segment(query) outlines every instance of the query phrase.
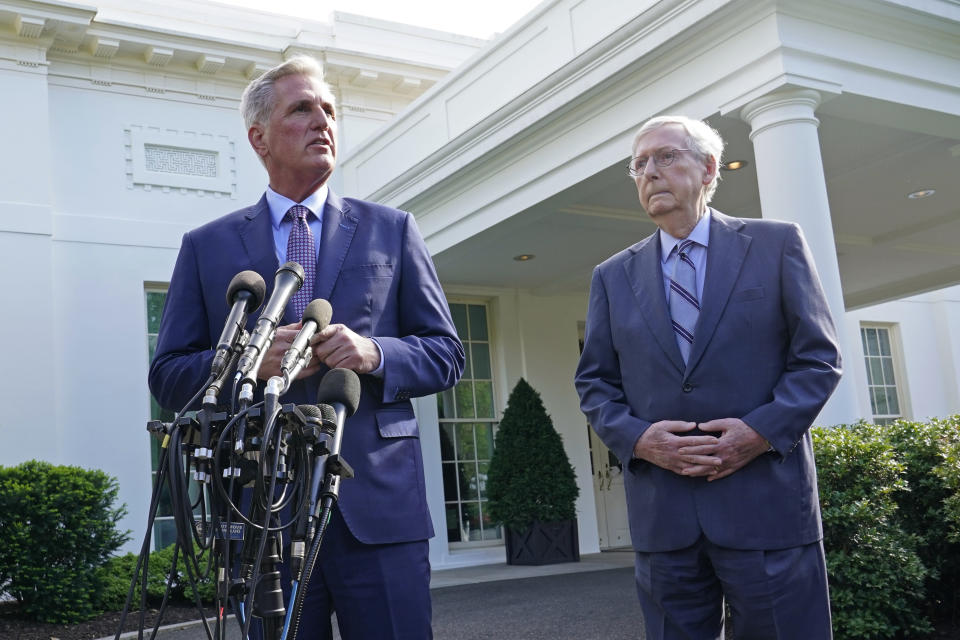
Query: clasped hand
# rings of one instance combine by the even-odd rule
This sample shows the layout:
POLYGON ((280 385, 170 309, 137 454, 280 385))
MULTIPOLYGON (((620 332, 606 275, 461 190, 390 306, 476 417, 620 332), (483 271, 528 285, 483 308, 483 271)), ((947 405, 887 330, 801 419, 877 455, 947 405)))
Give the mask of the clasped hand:
MULTIPOLYGON (((358 335, 344 324, 330 324, 310 338, 310 347, 314 353, 307 366, 299 373, 298 378, 303 378, 315 374, 323 364, 330 368, 348 368, 359 374, 368 373, 376 370, 380 363, 380 351, 371 339, 358 335)), ((281 375, 280 366, 284 353, 289 349, 301 327, 301 322, 277 327, 272 345, 265 354, 258 375, 262 380, 281 375)))
POLYGON ((637 441, 634 450, 635 457, 643 459, 680 475, 695 477, 706 477, 708 481, 714 481, 732 474, 766 451, 770 446, 766 439, 738 418, 724 418, 702 423, 666 420, 652 424, 637 441), (703 432, 716 433, 717 437, 710 435, 678 435, 692 431, 698 427, 703 432))

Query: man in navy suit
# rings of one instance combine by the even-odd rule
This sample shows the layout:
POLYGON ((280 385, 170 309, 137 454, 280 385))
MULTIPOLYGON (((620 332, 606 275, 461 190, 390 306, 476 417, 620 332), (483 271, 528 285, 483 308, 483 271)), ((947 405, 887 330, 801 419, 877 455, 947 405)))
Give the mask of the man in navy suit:
POLYGON ((780 221, 731 218, 707 206, 716 186, 723 148, 721 137, 705 123, 676 115, 648 120, 635 136, 629 174, 635 178, 641 204, 659 228, 654 234, 606 260, 594 270, 589 297, 584 347, 575 378, 582 409, 601 438, 620 459, 628 462, 625 478, 632 541, 636 554, 636 581, 649 639, 721 639, 725 599, 731 610, 736 638, 817 640, 832 637, 814 458, 808 429, 840 380, 840 359, 834 325, 809 251, 798 226, 780 221))
MULTIPOLYGON (((316 60, 296 56, 251 82, 241 104, 250 143, 269 174, 269 186, 259 203, 229 214, 185 234, 170 285, 149 377, 151 391, 162 405, 179 410, 206 380, 218 338, 229 311, 224 292, 237 272, 252 268, 263 276, 270 290, 278 265, 289 260, 290 235, 312 239, 316 270, 310 298, 326 298, 333 307, 332 322, 312 340, 313 359, 281 401, 314 404, 320 376, 332 367, 350 368, 359 375, 362 388, 359 407, 345 427, 341 453, 355 470, 355 477, 344 482, 309 586, 298 638, 331 639, 331 612, 336 612, 342 638, 358 640, 432 637, 429 580, 428 539, 434 534, 427 506, 419 432, 410 400, 455 386, 464 368, 464 354, 427 249, 411 214, 365 201, 338 197, 325 186, 335 166, 337 137, 334 98, 316 60)), ((279 362, 301 325, 291 303, 258 373, 262 380, 279 374, 279 362)))

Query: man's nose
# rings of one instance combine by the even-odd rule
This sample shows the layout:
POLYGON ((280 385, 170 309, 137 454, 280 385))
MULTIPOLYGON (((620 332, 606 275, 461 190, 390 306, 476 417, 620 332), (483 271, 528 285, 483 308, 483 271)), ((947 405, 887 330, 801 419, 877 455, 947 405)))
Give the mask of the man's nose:
POLYGON ((314 128, 323 129, 327 129, 329 122, 328 116, 323 109, 318 109, 314 111, 314 116, 312 120, 312 124, 314 128))

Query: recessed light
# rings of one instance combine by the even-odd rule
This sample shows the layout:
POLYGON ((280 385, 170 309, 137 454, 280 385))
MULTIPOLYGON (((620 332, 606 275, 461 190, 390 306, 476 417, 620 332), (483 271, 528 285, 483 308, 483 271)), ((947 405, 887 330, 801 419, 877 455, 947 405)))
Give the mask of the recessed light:
POLYGON ((529 261, 535 258, 535 254, 521 254, 513 257, 514 261, 529 261))
POLYGON ((746 160, 733 160, 723 164, 722 169, 726 171, 735 171, 743 168, 750 163, 746 160))
POLYGON ((936 193, 935 189, 921 189, 907 194, 908 199, 921 199, 929 197, 936 193))

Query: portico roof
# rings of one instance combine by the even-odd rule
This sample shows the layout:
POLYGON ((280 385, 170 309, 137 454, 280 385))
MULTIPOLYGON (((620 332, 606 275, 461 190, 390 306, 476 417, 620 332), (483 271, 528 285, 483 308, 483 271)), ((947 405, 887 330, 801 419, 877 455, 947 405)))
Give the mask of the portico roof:
POLYGON ((544 3, 341 160, 346 192, 414 211, 446 286, 505 286, 547 293, 586 291, 592 266, 653 231, 625 169, 633 132, 646 118, 666 112, 708 119, 728 141, 727 159, 747 160, 746 169, 725 173, 713 205, 731 215, 759 218, 761 212, 751 128, 741 117, 743 107, 757 98, 794 87, 816 91, 821 153, 845 305, 849 309, 960 282, 960 6, 951 1, 853 0, 843 3, 815 0, 667 0, 639 3, 557 1, 544 3), (934 189, 932 196, 913 200, 907 194, 934 189), (521 254, 535 254, 535 260, 514 261, 521 254))

